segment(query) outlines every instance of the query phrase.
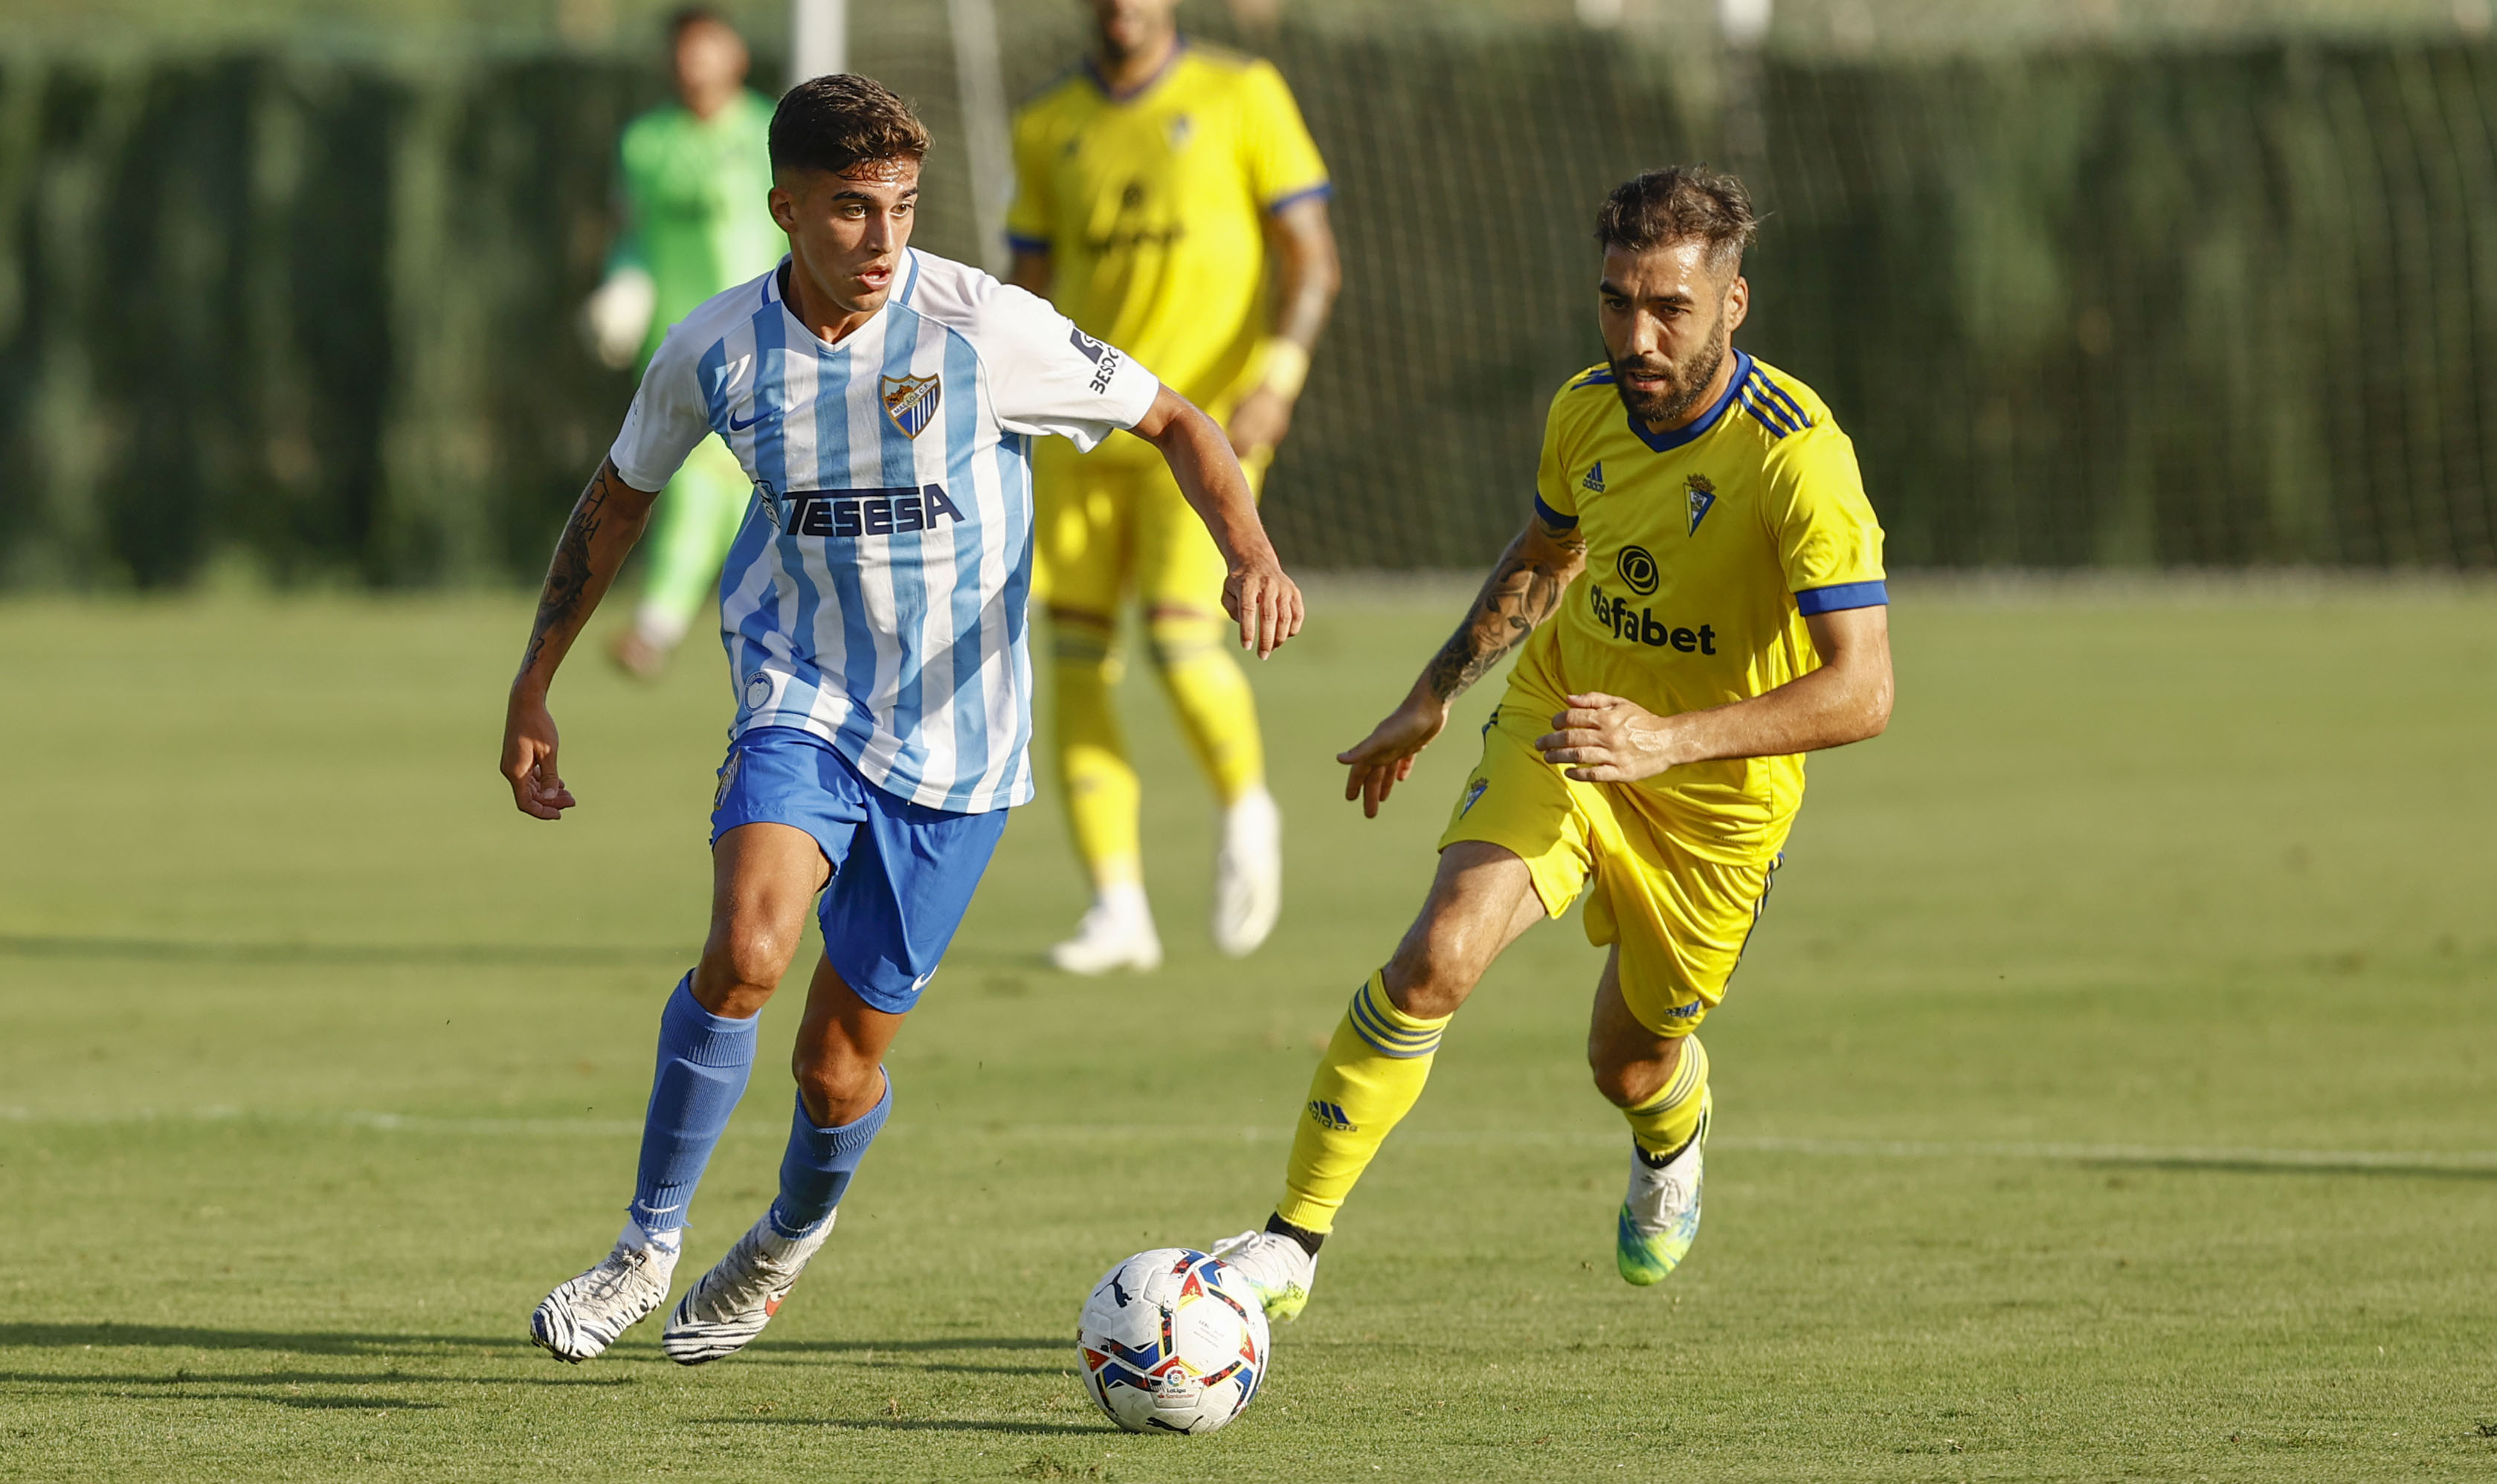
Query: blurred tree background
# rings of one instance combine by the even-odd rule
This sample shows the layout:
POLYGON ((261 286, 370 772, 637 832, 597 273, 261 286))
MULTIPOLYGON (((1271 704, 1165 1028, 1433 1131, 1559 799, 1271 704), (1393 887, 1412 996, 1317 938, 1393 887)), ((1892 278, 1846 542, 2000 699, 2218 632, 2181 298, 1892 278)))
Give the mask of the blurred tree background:
MULTIPOLYGON (((1639 167, 1702 157, 1742 169, 1766 212, 1746 345, 1816 385, 1856 440, 1899 566, 2497 566, 2497 53, 2481 0, 1779 0, 1764 34, 1729 36, 1714 0, 1291 0, 1187 7, 1192 32, 1273 54, 1293 82, 1337 174, 1348 285, 1268 504, 1286 555, 1311 566, 1436 567, 1481 561, 1519 521, 1549 389, 1596 358, 1587 224, 1601 190, 1639 167)), ((235 568, 279 584, 494 584, 530 579, 632 391, 581 348, 573 316, 603 267, 616 131, 666 94, 654 0, 232 0, 211 9, 154 0, 0 1, 0 586, 162 587, 235 568)), ((914 98, 938 137, 919 246, 981 258, 945 4, 852 5, 851 62, 914 98)), ((1008 94, 1023 97, 1074 59, 1087 33, 1076 0, 998 0, 1008 94)), ((788 44, 786 6, 731 3, 769 91, 788 44)))

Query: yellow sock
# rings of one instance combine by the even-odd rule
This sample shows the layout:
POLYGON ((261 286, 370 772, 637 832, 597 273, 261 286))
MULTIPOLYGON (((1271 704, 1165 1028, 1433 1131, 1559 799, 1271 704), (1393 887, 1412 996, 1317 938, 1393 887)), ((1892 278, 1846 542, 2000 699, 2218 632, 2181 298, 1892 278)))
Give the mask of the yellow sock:
POLYGON ((1709 1058, 1695 1035, 1684 1038, 1680 1058, 1664 1088, 1647 1103, 1624 1111, 1640 1150, 1659 1156, 1677 1152, 1695 1134, 1702 1114, 1708 1079, 1709 1058))
POLYGON ((1065 807, 1075 845, 1096 889, 1141 881, 1138 779, 1127 757, 1112 698, 1123 667, 1112 620, 1062 612, 1052 614, 1053 669, 1059 768, 1065 807))
POLYGON ((1241 667, 1221 644, 1228 620, 1191 611, 1156 610, 1148 616, 1148 639, 1153 661, 1170 696, 1185 735, 1223 805, 1227 806, 1263 782, 1262 742, 1252 692, 1241 667))
POLYGON ((1334 1216, 1389 1132, 1412 1107, 1422 1090, 1448 1017, 1426 1019, 1408 1015, 1392 1004, 1381 973, 1375 973, 1356 993, 1314 1076, 1287 1166, 1286 1194, 1275 1209, 1283 1221, 1314 1233, 1330 1232, 1334 1216))

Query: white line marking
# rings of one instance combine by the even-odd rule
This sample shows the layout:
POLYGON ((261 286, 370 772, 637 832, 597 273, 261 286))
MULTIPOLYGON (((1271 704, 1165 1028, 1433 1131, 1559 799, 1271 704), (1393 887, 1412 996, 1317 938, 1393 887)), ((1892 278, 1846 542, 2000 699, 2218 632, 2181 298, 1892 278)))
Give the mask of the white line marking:
MULTIPOLYGON (((2408 1168, 2497 1173, 2497 1150, 2411 1151, 2293 1149, 2242 1146, 2065 1143, 2061 1142, 1866 1140, 1728 1135, 1712 1138, 1712 1151, 1860 1158, 1944 1159, 1996 1158, 2072 1162, 2223 1164, 2307 1168, 2408 1168)), ((265 1121, 392 1132, 486 1137, 632 1137, 643 1130, 640 1120, 544 1118, 452 1118, 369 1111, 257 1110, 213 1104, 190 1109, 48 1110, 0 1105, 0 1122, 75 1126, 162 1122, 265 1121)), ((1156 1125, 1018 1123, 949 1126, 896 1123, 884 1132, 889 1137, 1055 1143, 1162 1143, 1169 1129, 1156 1125)), ((1619 1132, 1408 1129, 1395 1135, 1396 1143, 1436 1147, 1618 1149, 1624 1137, 1619 1132)), ((1293 1129, 1249 1125, 1235 1130, 1245 1144, 1289 1144, 1293 1129)))

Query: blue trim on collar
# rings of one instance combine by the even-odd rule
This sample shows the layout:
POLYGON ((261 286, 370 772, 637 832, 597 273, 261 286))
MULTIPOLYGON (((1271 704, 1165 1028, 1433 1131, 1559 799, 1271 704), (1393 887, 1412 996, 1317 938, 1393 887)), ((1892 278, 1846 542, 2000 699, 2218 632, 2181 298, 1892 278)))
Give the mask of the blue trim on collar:
POLYGON ((905 306, 909 305, 911 297, 919 280, 921 268, 920 255, 917 249, 906 249, 909 260, 909 273, 901 292, 898 297, 898 301, 905 306))
POLYGON ((1096 88, 1111 102, 1122 105, 1137 101, 1167 78, 1188 47, 1188 41, 1184 33, 1177 36, 1171 53, 1154 73, 1133 88, 1123 93, 1114 90, 1102 76, 1094 58, 1088 53, 1083 60, 1083 71, 1096 88))
POLYGON ((1793 595, 1799 612, 1803 616, 1816 616, 1833 612, 1887 605, 1886 586, 1882 580, 1835 584, 1800 590, 1793 595))
POLYGON ((1052 251, 1052 244, 1047 240, 1023 237, 1009 232, 1006 238, 1009 248, 1014 251, 1037 255, 1049 255, 1052 251))
POLYGON ((1751 375, 1754 363, 1747 353, 1738 349, 1734 351, 1735 366, 1726 390, 1704 415, 1684 426, 1660 435, 1650 431, 1642 419, 1625 409, 1626 420, 1632 432, 1653 452, 1663 453, 1685 446, 1711 431, 1736 402, 1745 381, 1751 375))

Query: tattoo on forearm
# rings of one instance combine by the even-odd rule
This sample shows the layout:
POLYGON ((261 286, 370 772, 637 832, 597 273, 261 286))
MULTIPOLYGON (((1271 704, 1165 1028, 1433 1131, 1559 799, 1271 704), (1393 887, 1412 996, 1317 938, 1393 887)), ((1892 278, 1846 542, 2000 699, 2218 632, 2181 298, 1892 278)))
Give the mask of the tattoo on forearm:
MULTIPOLYGON (((1427 667, 1425 679, 1434 696, 1443 703, 1453 700, 1525 641, 1533 628, 1556 611, 1570 571, 1565 565, 1532 560, 1525 555, 1522 536, 1504 554, 1478 595, 1474 608, 1427 667)), ((1567 534, 1545 528, 1548 536, 1568 540, 1567 534)), ((1576 542, 1567 541, 1574 558, 1576 542)))
POLYGON ((603 463, 575 505, 559 539, 550 568, 522 667, 524 675, 536 666, 550 638, 559 632, 570 632, 585 616, 584 608, 593 578, 592 544, 607 521, 606 506, 611 493, 608 466, 603 463))

